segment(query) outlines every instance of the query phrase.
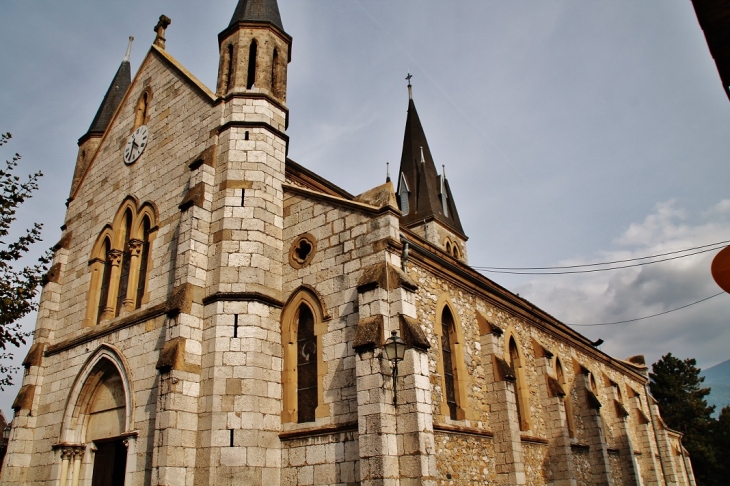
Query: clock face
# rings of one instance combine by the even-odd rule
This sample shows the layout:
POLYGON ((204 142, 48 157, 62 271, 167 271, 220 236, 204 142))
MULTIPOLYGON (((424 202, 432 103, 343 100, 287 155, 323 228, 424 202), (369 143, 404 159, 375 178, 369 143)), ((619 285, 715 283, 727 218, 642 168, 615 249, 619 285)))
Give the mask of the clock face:
POLYGON ((127 164, 132 164, 141 156, 147 144, 149 133, 147 126, 143 125, 138 127, 129 138, 124 151, 124 162, 127 164))

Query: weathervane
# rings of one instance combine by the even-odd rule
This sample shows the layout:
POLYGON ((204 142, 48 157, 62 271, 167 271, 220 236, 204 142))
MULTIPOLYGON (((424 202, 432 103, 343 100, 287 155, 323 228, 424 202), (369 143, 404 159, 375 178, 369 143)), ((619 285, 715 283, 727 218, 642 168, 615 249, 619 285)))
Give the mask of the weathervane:
POLYGON ((412 99, 412 89, 411 80, 413 76, 412 76, 409 71, 405 79, 409 82, 408 83, 409 99, 412 99))

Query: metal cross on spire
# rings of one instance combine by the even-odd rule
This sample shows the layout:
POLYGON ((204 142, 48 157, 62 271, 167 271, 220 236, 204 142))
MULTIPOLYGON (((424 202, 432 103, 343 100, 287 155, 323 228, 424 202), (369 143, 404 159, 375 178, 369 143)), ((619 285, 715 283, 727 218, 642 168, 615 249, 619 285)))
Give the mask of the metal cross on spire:
POLYGON ((409 71, 405 79, 409 82, 408 83, 409 99, 412 99, 412 89, 411 80, 413 76, 412 76, 409 71))

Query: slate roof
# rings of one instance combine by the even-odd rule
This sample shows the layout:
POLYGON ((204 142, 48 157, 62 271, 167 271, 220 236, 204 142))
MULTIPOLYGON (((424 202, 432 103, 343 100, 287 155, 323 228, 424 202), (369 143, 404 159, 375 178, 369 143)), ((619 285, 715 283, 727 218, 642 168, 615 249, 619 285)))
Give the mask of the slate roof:
POLYGON ((121 102, 127 90, 131 83, 131 68, 129 60, 123 60, 114 77, 93 120, 89 129, 82 139, 90 135, 95 134, 101 135, 105 132, 117 108, 121 102))
POLYGON ((460 234, 465 236, 448 182, 444 176, 444 187, 441 189, 441 177, 438 173, 431 154, 426 137, 414 103, 410 98, 406 124, 400 170, 398 176, 399 186, 401 180, 401 174, 405 178, 409 191, 409 213, 401 218, 402 223, 408 227, 433 218, 460 234), (444 214, 442 203, 442 191, 447 196, 446 213, 444 214))
POLYGON ((252 22, 270 22, 283 31, 284 30, 278 6, 277 0, 239 0, 238 4, 231 20, 229 27, 241 21, 252 22))

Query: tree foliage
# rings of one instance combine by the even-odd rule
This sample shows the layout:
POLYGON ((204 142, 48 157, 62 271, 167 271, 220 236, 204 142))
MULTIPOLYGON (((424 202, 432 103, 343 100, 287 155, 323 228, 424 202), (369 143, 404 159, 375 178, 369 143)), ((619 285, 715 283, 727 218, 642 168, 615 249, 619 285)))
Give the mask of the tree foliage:
MULTIPOLYGON (((696 365, 696 360, 688 358, 683 360, 677 358, 668 353, 652 365, 652 373, 649 374, 651 394, 659 403, 662 418, 669 427, 683 433, 682 441, 690 456, 697 481, 700 486, 718 486, 725 483, 719 480, 717 472, 717 464, 718 452, 712 439, 718 422, 711 417, 715 407, 707 404, 705 398, 711 391, 709 387, 701 387, 705 378, 699 375, 701 371, 696 365)), ((730 410, 727 409, 726 418, 730 426, 730 410)))
MULTIPOLYGON (((15 221, 18 207, 29 198, 38 187, 38 180, 42 175, 41 171, 28 176, 27 180, 23 181, 13 173, 22 157, 16 152, 0 172, 0 357, 3 361, 0 365, 0 391, 12 384, 12 375, 18 368, 5 364, 14 355, 7 350, 11 346, 19 347, 30 334, 22 330, 19 320, 37 308, 36 296, 43 277, 51 260, 48 252, 39 258, 36 264, 17 269, 14 265, 27 254, 31 245, 41 240, 42 224, 36 223, 17 238, 9 242, 11 224, 15 221)), ((0 134, 0 146, 6 145, 11 138, 11 133, 0 134)))

